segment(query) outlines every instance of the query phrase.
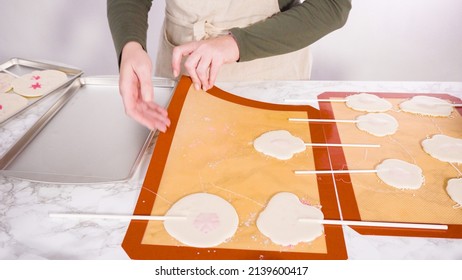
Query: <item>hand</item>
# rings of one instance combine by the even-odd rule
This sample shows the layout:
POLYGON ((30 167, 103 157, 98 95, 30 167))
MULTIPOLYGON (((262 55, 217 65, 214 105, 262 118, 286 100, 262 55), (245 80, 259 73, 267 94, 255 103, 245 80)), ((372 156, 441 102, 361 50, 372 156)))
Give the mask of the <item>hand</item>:
POLYGON ((151 77, 152 65, 151 60, 146 52, 138 42, 129 42, 123 47, 121 60, 119 86, 125 109, 126 114, 145 126, 152 130, 157 129, 163 132, 171 125, 165 109, 153 102, 153 90, 151 77))
POLYGON ((180 72, 181 66, 181 61, 184 56, 188 56, 184 63, 185 68, 191 78, 196 90, 202 89, 207 90, 213 87, 219 70, 223 64, 235 62, 239 59, 239 51, 237 43, 231 35, 222 36, 205 40, 191 42, 178 46, 173 49, 172 62, 173 74, 176 78, 180 72))

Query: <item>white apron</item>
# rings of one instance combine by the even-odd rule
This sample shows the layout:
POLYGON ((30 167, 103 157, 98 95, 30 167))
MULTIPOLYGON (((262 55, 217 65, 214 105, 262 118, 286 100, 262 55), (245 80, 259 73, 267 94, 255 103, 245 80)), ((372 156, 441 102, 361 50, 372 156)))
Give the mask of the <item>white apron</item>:
MULTIPOLYGON (((208 0, 166 0, 166 12, 160 44, 156 62, 156 76, 162 77, 173 78, 171 63, 173 46, 227 34, 229 29, 236 27, 244 27, 267 18, 279 12, 278 0, 208 0)), ((311 70, 311 59, 309 47, 286 54, 253 60, 251 61, 226 64, 221 67, 218 74, 217 81, 288 80, 306 80, 310 78, 311 70)), ((186 73, 183 64, 181 75, 186 73)))

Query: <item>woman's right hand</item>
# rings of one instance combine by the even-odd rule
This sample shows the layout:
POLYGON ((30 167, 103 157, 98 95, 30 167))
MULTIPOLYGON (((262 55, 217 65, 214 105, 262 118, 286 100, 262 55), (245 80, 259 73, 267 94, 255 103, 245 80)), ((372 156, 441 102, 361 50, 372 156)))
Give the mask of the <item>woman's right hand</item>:
POLYGON ((154 93, 152 83, 152 63, 149 56, 139 43, 135 42, 129 42, 123 47, 120 68, 119 88, 123 101, 126 114, 151 130, 157 129, 160 131, 165 132, 170 125, 170 121, 166 109, 160 106, 153 101, 153 97, 154 93))

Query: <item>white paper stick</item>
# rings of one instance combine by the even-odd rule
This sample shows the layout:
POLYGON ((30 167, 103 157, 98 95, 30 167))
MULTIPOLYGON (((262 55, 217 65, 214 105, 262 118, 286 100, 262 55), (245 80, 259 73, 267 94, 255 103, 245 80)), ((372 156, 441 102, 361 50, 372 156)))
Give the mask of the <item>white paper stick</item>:
POLYGON ((448 229, 448 225, 434 224, 430 224, 408 223, 384 222, 359 221, 334 220, 326 220, 316 219, 302 218, 298 221, 307 222, 334 225, 361 226, 381 227, 404 228, 429 229, 444 230, 448 229))
POLYGON ((297 175, 302 175, 321 174, 341 174, 360 173, 377 173, 377 170, 294 170, 296 171, 292 171, 297 175))
POLYGON ((341 123, 358 123, 358 120, 346 120, 328 119, 317 119, 299 118, 288 118, 289 121, 296 122, 322 122, 341 123))
POLYGON ((89 219, 105 219, 128 220, 145 220, 162 221, 170 219, 186 219, 186 217, 180 216, 160 216, 138 215, 115 215, 93 214, 89 214, 69 213, 50 213, 48 217, 55 218, 66 218, 89 219))
POLYGON ((348 100, 344 99, 284 99, 284 102, 289 103, 305 103, 322 102, 345 102, 348 100))
POLYGON ((364 148, 379 148, 380 146, 380 144, 343 144, 325 143, 305 143, 305 146, 320 147, 359 147, 364 148))

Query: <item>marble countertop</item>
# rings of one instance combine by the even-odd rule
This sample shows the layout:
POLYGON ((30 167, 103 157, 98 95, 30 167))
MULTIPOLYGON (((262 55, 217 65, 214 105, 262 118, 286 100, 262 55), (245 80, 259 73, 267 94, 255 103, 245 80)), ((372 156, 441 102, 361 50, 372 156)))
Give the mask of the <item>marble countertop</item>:
MULTIPOLYGON (((47 215, 52 212, 74 212, 116 214, 132 214, 152 152, 152 145, 147 151, 135 175, 128 181, 123 183, 74 185, 64 184, 49 184, 32 182, 0 176, 0 259, 107 259, 129 259, 121 246, 129 221, 54 219, 47 215)), ((462 98, 462 82, 366 82, 344 81, 272 81, 268 82, 222 83, 216 85, 229 92, 245 97, 265 102, 282 103, 284 99, 312 98, 325 91, 425 93, 446 93, 462 98)), ((345 239, 349 258, 362 260, 373 259, 462 259, 462 239, 421 238, 407 237, 372 236, 360 235, 348 227, 344 226, 345 239)), ((46 101, 40 105, 0 127, 0 155, 4 153, 34 122, 46 108, 46 101)))

